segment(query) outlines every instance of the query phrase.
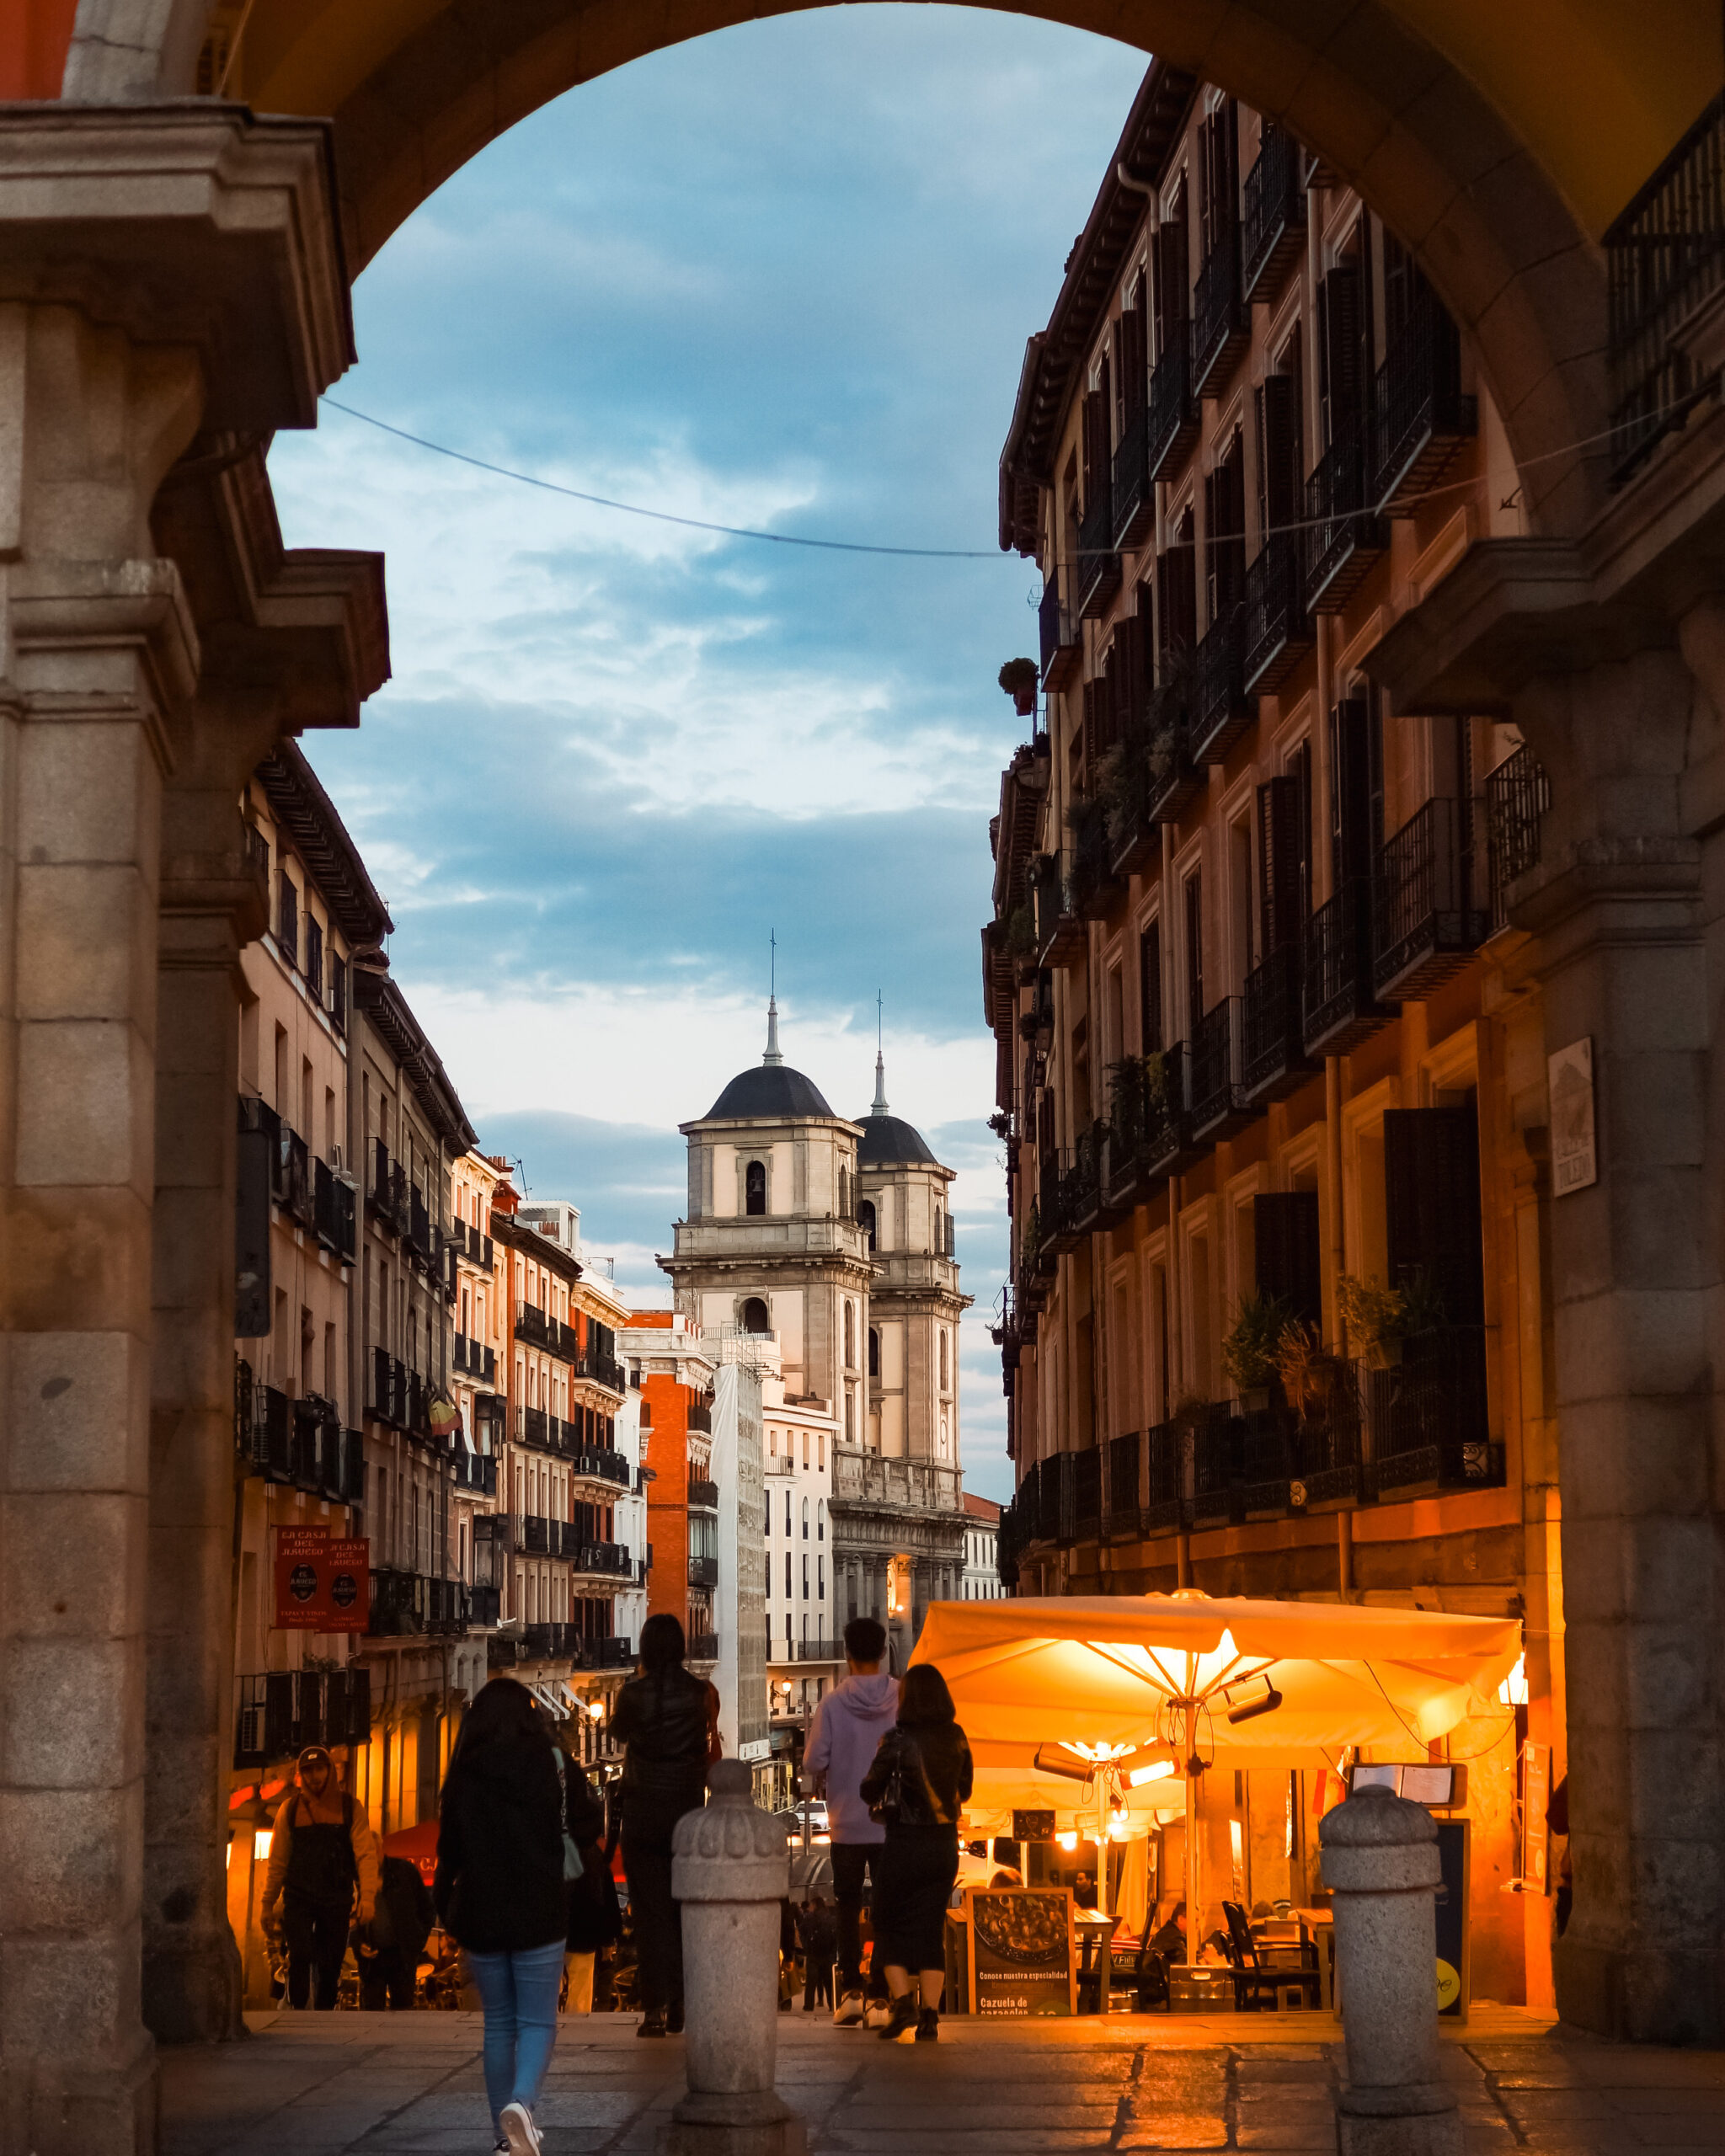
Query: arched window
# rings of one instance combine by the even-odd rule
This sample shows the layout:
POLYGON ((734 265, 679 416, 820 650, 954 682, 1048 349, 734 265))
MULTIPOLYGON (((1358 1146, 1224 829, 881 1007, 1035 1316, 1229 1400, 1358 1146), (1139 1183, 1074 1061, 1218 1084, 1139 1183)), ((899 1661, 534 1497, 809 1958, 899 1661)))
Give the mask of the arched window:
POLYGON ((767 1309, 763 1299, 753 1296, 744 1302, 741 1313, 742 1330, 750 1334, 765 1335, 770 1329, 767 1309))
POLYGON ((939 1337, 939 1380, 940 1390, 943 1392, 948 1390, 949 1382, 948 1369, 948 1337, 943 1329, 939 1337))
POLYGON ((879 1379, 880 1374, 879 1363, 879 1337, 878 1329, 872 1326, 868 1329, 868 1374, 872 1379, 879 1379))
POLYGON ((809 1538, 810 1518, 810 1503, 808 1496, 804 1495, 802 1502, 802 1537, 806 1542, 809 1538))
POLYGON ((855 1332, 854 1306, 847 1301, 844 1308, 843 1345, 845 1367, 852 1369, 855 1364, 855 1332))
POLYGON ((766 1164, 757 1160, 748 1163, 745 1173, 745 1213, 751 1216, 764 1215, 766 1212, 766 1164))
POLYGON ((859 1222, 866 1230, 868 1249, 873 1253, 877 1246, 877 1220, 875 1207, 873 1201, 863 1199, 857 1208, 857 1216, 859 1222))

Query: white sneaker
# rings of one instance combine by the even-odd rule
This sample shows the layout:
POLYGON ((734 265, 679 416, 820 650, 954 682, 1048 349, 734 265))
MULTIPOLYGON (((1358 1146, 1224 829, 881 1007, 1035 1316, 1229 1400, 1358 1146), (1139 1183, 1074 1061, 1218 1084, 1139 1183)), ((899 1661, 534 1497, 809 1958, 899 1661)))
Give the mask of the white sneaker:
POLYGON ((541 2137, 526 2106, 519 2102, 512 2102, 504 2106, 499 2117, 499 2124, 510 2156, 541 2156, 541 2137))
POLYGON ((882 1999, 868 2002, 864 2015, 864 2026, 876 2031, 884 2028, 891 2018, 890 2001, 882 1999))
POLYGON ((865 2003, 862 1993, 848 1993, 842 1996, 833 2015, 833 2025, 841 2027, 855 2026, 863 2022, 865 2010, 865 2003))

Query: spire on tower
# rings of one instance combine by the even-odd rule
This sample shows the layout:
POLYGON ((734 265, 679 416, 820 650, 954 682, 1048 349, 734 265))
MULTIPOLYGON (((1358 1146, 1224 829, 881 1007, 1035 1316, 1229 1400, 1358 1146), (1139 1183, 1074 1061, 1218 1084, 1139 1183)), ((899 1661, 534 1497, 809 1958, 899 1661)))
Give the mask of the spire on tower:
POLYGON ((878 990, 878 1044, 875 1094, 871 1113, 885 1116, 889 1111, 884 1091, 884 998, 882 993, 878 990))
POLYGON ((770 988, 766 1049, 762 1059, 764 1066, 781 1065, 783 1060, 779 1047, 777 1034, 777 1016, 776 1004, 776 931, 770 931, 770 988))

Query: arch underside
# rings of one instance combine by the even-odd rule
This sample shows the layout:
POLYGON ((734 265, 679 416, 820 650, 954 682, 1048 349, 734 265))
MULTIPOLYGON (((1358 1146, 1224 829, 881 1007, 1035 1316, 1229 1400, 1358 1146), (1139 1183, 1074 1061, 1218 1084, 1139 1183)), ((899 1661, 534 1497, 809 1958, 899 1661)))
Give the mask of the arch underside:
MULTIPOLYGON (((1018 10, 1158 51, 1282 120, 1411 246, 1458 322, 1471 334, 1519 467, 1535 529, 1574 531, 1598 504, 1603 451, 1578 451, 1605 428, 1604 279, 1598 235, 1712 93, 1722 73, 1719 15, 1698 0, 1034 0, 1018 10)), ((245 23, 227 86, 259 110, 333 115, 350 263, 356 272, 442 181, 508 128, 563 91, 654 51, 791 8, 746 0, 403 0, 355 8, 350 0, 254 0, 248 11, 206 0, 82 0, 65 82, 71 98, 182 94, 196 86, 198 58, 211 26, 245 23)))

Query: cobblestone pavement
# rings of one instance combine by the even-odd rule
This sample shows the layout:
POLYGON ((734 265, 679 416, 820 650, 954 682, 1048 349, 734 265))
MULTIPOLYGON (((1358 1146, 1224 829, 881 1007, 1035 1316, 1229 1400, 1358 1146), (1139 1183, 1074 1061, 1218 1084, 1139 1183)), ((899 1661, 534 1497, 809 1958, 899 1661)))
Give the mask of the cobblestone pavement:
MULTIPOLYGON (((892 2046, 798 2015, 781 2017, 779 2090, 808 2121, 811 2156, 1029 2156, 1034 2152, 1237 2150, 1307 2156, 1335 2149, 1332 2107, 1341 2056, 1332 2023, 1297 2015, 1005 2023, 944 2022, 938 2047, 892 2046)), ((478 2061, 479 2017, 454 2013, 392 2017, 345 2014, 257 2017, 251 2042, 163 2052, 162 2156, 487 2156, 490 2141, 478 2061)), ((1725 2054, 1610 2047, 1573 2036, 1536 2015, 1484 2007, 1466 2029, 1446 2032, 1443 2057, 1463 2108, 1471 2156, 1527 2149, 1538 2156, 1616 2156, 1638 2149, 1725 2152, 1725 2054)), ((565 2021, 539 2114, 547 2156, 650 2151, 683 2085, 681 2043, 640 2044, 629 2016, 565 2021)))

